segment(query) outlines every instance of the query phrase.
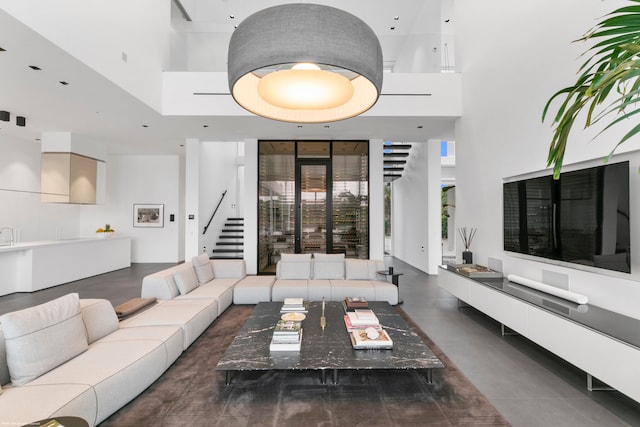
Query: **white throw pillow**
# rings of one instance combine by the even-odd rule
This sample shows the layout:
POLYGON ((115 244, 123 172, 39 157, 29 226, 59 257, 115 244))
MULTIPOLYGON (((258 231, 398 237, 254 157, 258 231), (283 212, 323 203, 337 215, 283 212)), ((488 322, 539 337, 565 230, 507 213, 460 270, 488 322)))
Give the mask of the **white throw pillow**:
POLYGON ((207 253, 202 254, 192 258, 192 265, 195 271, 199 284, 203 284, 208 282, 214 279, 214 275, 213 266, 211 261, 207 253))
POLYGON ((298 254, 286 253, 282 253, 281 256, 281 261, 306 262, 310 262, 311 258, 311 254, 298 254))
POLYGON ((314 254, 313 263, 313 279, 324 279, 328 280, 335 279, 344 279, 345 275, 345 266, 344 262, 345 258, 344 254, 314 254))
POLYGON ((179 291, 182 296, 190 292, 199 286, 198 282, 192 268, 183 268, 173 273, 174 279, 179 291))
POLYGON ((87 339, 90 344, 102 338, 119 329, 119 321, 113 306, 110 301, 102 299, 82 299, 80 302, 82 318, 87 332, 87 339))
POLYGON ((295 279, 302 280, 311 278, 311 254, 282 254, 279 262, 278 275, 278 279, 295 279))
POLYGON ((88 348, 86 333, 80 309, 78 293, 72 293, 41 305, 18 311, 5 314, 0 317, 5 338, 7 363, 13 385, 23 385, 78 355, 88 348))
POLYGON ((369 264, 368 260, 352 259, 345 259, 346 280, 369 280, 369 264))

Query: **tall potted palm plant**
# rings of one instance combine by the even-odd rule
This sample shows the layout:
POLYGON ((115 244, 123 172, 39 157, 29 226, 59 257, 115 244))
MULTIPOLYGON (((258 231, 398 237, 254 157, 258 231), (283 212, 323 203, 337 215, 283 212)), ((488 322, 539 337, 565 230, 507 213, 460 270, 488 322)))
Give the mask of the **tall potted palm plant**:
MULTIPOLYGON (((640 99, 640 0, 629 0, 631 5, 619 8, 604 16, 593 28, 577 41, 593 40, 597 42, 585 52, 587 59, 579 69, 579 76, 575 83, 558 91, 552 96, 544 107, 542 119, 546 119, 552 102, 558 98, 564 99, 553 118, 554 131, 548 155, 547 166, 553 166, 554 177, 558 178, 560 174, 568 137, 580 113, 586 110, 585 128, 607 119, 611 120, 596 136, 596 138, 611 127, 640 113, 640 108, 637 104, 640 99)), ((608 159, 619 146, 640 132, 640 122, 620 138, 607 158, 608 159)))

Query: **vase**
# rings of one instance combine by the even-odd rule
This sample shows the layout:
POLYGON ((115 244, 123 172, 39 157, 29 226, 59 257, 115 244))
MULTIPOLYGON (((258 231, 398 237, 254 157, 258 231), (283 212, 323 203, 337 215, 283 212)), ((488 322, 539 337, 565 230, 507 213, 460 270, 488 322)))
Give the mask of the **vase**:
POLYGON ((473 254, 472 252, 468 250, 464 250, 462 253, 462 256, 463 264, 472 264, 473 262, 473 254))

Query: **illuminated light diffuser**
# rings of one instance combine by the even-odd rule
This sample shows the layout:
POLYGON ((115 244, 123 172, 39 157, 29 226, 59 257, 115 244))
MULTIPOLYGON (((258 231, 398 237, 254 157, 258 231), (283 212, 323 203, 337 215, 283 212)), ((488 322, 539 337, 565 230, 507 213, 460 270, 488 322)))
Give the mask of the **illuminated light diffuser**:
POLYGON ((265 9, 250 16, 241 23, 232 35, 229 47, 228 68, 229 86, 233 97, 239 105, 252 113, 275 120, 303 123, 317 123, 337 121, 356 116, 370 109, 377 101, 382 85, 382 51, 378 39, 369 26, 357 17, 335 8, 312 4, 286 4, 265 9))

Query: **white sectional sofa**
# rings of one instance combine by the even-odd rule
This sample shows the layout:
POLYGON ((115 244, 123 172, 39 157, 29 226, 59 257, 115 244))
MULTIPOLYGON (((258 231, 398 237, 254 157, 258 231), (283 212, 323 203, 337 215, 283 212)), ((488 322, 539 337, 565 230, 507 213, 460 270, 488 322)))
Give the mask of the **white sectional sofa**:
POLYGON ((144 298, 154 297, 158 299, 155 304, 120 321, 111 303, 106 300, 78 298, 78 294, 71 294, 31 308, 6 314, 0 317, 0 425, 26 425, 38 420, 59 416, 75 416, 84 418, 92 427, 103 421, 143 391, 165 372, 168 368, 232 302, 234 285, 245 276, 245 263, 241 260, 209 261, 206 255, 144 278, 142 292, 144 298))
POLYGON ((122 329, 110 301, 96 299, 80 300, 77 294, 69 294, 39 306, 6 314, 0 317, 0 381, 2 389, 0 396, 0 425, 26 425, 35 421, 52 417, 69 415, 81 417, 93 426, 105 419, 148 387, 176 360, 183 350, 183 330, 179 325, 147 326, 122 329))
POLYGON ((144 277, 141 292, 141 298, 156 298, 156 303, 119 321, 110 301, 98 299, 79 299, 78 294, 69 294, 41 305, 0 316, 0 425, 25 425, 38 420, 59 416, 78 416, 94 426, 103 421, 151 385, 207 328, 231 304, 255 304, 262 301, 280 301, 287 297, 299 296, 309 300, 341 300, 348 296, 363 296, 371 300, 382 300, 394 305, 398 303, 398 288, 392 284, 382 280, 376 272, 385 268, 382 261, 344 259, 344 255, 283 255, 277 266, 277 276, 247 276, 244 260, 211 260, 204 254, 187 262, 144 277))
POLYGON ((281 258, 276 267, 276 278, 271 289, 271 301, 282 301, 287 297, 301 297, 307 300, 320 300, 324 298, 331 301, 341 301, 348 296, 361 296, 373 301, 385 301, 394 306, 398 303, 398 288, 390 282, 383 280, 386 276, 378 275, 378 271, 385 270, 384 262, 380 260, 345 259, 344 254, 312 254, 282 254, 281 258))

